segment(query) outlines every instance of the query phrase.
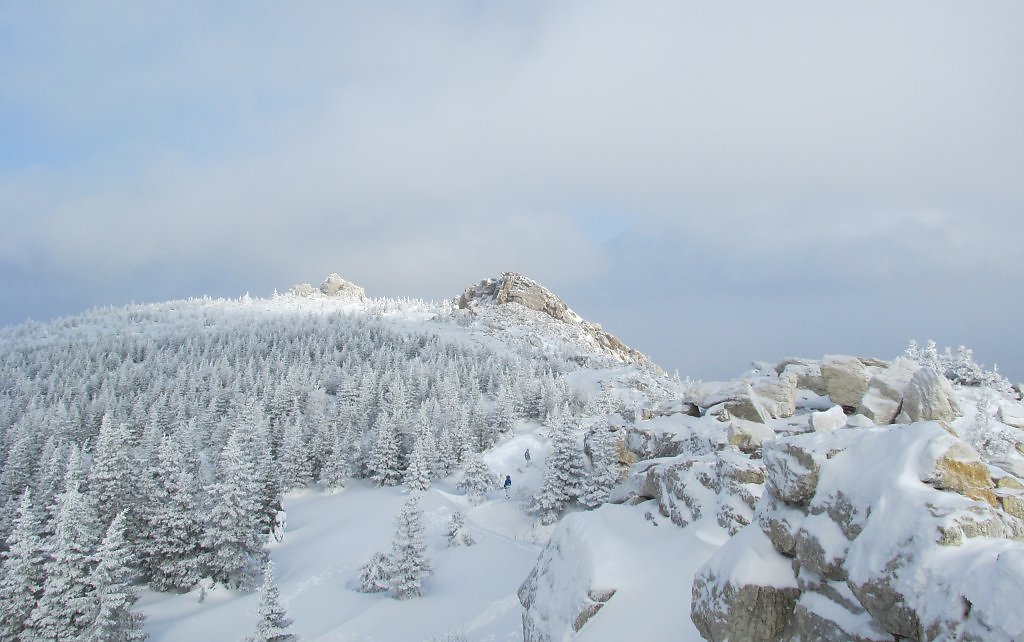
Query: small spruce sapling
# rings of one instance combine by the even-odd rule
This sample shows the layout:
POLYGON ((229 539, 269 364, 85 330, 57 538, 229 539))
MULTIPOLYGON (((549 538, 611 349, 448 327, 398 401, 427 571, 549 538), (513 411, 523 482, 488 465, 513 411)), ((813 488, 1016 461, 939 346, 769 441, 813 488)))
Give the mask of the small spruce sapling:
POLYGON ((476 543, 471 533, 465 523, 465 515, 460 511, 455 511, 449 520, 447 532, 449 547, 460 546, 470 546, 476 543))
POLYGON ((274 577, 274 564, 269 559, 264 568, 263 581, 260 591, 261 600, 256 631, 254 635, 248 638, 246 642, 292 642, 297 640, 297 636, 286 631, 292 623, 280 601, 280 593, 274 577))

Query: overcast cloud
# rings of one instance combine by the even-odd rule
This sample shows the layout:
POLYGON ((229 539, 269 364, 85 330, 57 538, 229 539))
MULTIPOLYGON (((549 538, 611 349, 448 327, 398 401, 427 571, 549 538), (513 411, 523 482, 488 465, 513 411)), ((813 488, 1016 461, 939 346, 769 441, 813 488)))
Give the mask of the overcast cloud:
POLYGON ((201 295, 263 295, 337 271, 372 294, 449 298, 472 282, 507 269, 521 271, 548 285, 577 310, 680 374, 707 379, 735 376, 752 360, 842 352, 892 358, 913 338, 967 346, 1017 380, 1024 379, 1022 275, 1024 268, 1024 6, 1019 2, 594 2, 305 3, 7 3, 0 16, 0 324, 73 313, 88 307, 201 295))

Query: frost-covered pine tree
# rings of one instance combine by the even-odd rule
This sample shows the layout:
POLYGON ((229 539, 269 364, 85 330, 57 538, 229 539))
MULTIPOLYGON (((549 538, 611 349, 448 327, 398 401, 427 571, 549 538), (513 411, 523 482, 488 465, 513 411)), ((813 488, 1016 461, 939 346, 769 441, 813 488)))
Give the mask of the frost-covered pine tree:
POLYGON ((132 584, 134 561, 131 550, 124 538, 125 512, 116 516, 108 528, 96 554, 96 567, 91 576, 91 583, 95 591, 95 610, 94 619, 88 630, 88 639, 95 642, 132 642, 146 639, 147 635, 143 628, 144 616, 131 608, 139 597, 132 584))
POLYGON ((465 523, 465 514, 460 511, 455 511, 452 515, 449 521, 447 530, 448 542, 450 547, 457 546, 470 546, 476 542, 465 523))
POLYGON ((482 502, 490 491, 495 488, 497 481, 496 476, 487 465, 481 454, 470 452, 464 456, 465 466, 465 473, 463 478, 458 484, 459 489, 465 491, 471 502, 476 503, 482 502))
POLYGON ((535 499, 535 510, 539 513, 542 524, 550 524, 557 521, 559 513, 574 499, 579 496, 584 470, 582 454, 578 448, 572 431, 566 421, 558 420, 551 429, 552 446, 551 451, 546 460, 541 489, 535 499))
POLYGON ((44 543, 40 537, 41 525, 33 506, 30 491, 26 489, 22 495, 15 519, 13 532, 7 543, 9 548, 0 555, 3 561, 0 570, 0 594, 3 598, 0 602, 0 640, 7 642, 21 639, 24 626, 41 595, 41 588, 43 584, 45 558, 44 543))
POLYGON ((44 566, 44 577, 42 595, 29 617, 26 634, 26 639, 63 640, 79 639, 85 635, 95 603, 95 591, 91 581, 95 552, 100 539, 98 521, 93 508, 75 482, 59 496, 54 513, 54 534, 46 544, 47 560, 44 566))
POLYGON ((248 642, 292 642, 297 639, 296 635, 286 632, 293 621, 287 617, 286 611, 280 601, 280 593, 274 577, 274 564, 269 559, 265 566, 263 576, 263 583, 260 589, 261 599, 257 625, 255 634, 247 639, 248 642))
POLYGON ((137 477, 131 452, 132 444, 132 436, 127 424, 112 419, 108 414, 104 414, 89 474, 88 487, 94 501, 100 522, 104 529, 113 521, 114 517, 133 503, 135 496, 134 490, 137 484, 137 477))
POLYGON ((354 473, 358 443, 354 443, 357 437, 351 427, 335 429, 331 450, 321 470, 320 482, 332 489, 340 489, 345 487, 347 480, 351 478, 354 473))
POLYGON ((302 426, 294 419, 287 422, 285 426, 280 455, 280 463, 281 487, 286 490, 303 487, 312 481, 312 470, 307 445, 304 439, 302 426))
POLYGON ((937 346, 934 340, 928 340, 924 348, 921 352, 921 357, 919 362, 924 366, 932 368, 939 376, 944 376, 945 370, 941 362, 937 346))
POLYGON ((393 486, 401 483, 403 475, 399 438, 395 423, 390 417, 382 416, 377 419, 376 433, 367 464, 369 476, 381 486, 393 486))
POLYGON ((138 543, 140 559, 153 589, 161 591, 188 591, 200 580, 204 553, 202 545, 203 529, 197 514, 198 483, 176 440, 169 436, 164 436, 160 443, 157 460, 153 463, 142 506, 146 537, 138 543))
POLYGON ((589 443, 591 466, 583 481, 582 491, 579 497, 579 502, 588 507, 596 507, 607 501, 611 489, 619 479, 621 469, 618 459, 618 449, 616 435, 605 427, 599 427, 590 433, 589 443))
POLYGON ((251 429, 240 425, 232 432, 221 458, 222 479, 213 487, 211 495, 212 505, 209 509, 204 532, 203 543, 208 552, 206 572, 215 580, 230 588, 254 589, 266 556, 263 546, 261 490, 257 466, 248 447, 252 441, 244 434, 251 429))
POLYGON ((424 590, 423 581, 431 572, 430 562, 426 555, 426 547, 424 536, 423 515, 418 494, 413 494, 403 506, 396 520, 396 533, 392 543, 391 562, 391 588, 393 596, 399 599, 405 599, 421 596, 424 590))
POLYGON ((382 552, 377 552, 359 569, 359 591, 367 593, 385 592, 390 589, 391 582, 391 570, 392 566, 389 556, 382 552))
POLYGON ((430 488, 431 482, 432 459, 435 451, 434 441, 430 434, 429 429, 423 428, 417 440, 409 460, 409 464, 404 474, 404 484, 414 492, 425 491, 430 488))

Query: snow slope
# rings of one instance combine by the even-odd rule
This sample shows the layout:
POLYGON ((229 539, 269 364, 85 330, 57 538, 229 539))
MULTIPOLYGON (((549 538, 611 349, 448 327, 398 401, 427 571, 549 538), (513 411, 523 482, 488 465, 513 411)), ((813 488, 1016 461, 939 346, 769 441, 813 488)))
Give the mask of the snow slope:
MULTIPOLYGON (((522 640, 521 607, 515 593, 533 566, 545 534, 534 529, 535 517, 527 512, 529 498, 538 490, 545 453, 537 424, 524 424, 485 457, 495 474, 511 474, 515 484, 512 500, 507 500, 497 486, 484 503, 473 507, 455 487, 456 476, 435 485, 423 495, 424 516, 434 573, 427 582, 425 597, 400 602, 382 594, 366 594, 355 591, 357 569, 376 551, 388 549, 394 531, 393 520, 409 492, 402 487, 379 488, 360 480, 334 495, 318 487, 286 496, 287 523, 282 540, 270 547, 283 602, 294 622, 290 630, 307 640, 428 640, 458 631, 471 640, 522 640), (448 548, 445 531, 453 511, 464 511, 476 545, 448 548), (534 460, 528 468, 522 454, 529 447, 534 460)), ((147 617, 147 630, 154 641, 194 640, 211 642, 239 638, 255 627, 259 594, 230 591, 217 587, 205 593, 198 589, 182 596, 147 591, 138 604, 147 617)))

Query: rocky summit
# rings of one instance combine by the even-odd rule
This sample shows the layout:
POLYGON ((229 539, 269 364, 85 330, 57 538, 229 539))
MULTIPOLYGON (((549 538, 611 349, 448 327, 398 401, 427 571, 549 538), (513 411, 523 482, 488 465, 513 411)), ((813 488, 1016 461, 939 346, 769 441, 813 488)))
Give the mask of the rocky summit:
POLYGON ((652 365, 647 356, 625 344, 615 336, 607 332, 598 324, 586 321, 576 313, 561 299, 542 285, 527 276, 514 272, 506 272, 495 278, 486 279, 466 289, 455 301, 459 309, 467 310, 476 315, 485 315, 495 307, 518 306, 524 309, 540 313, 555 320, 579 329, 586 341, 621 362, 642 365, 652 365))

